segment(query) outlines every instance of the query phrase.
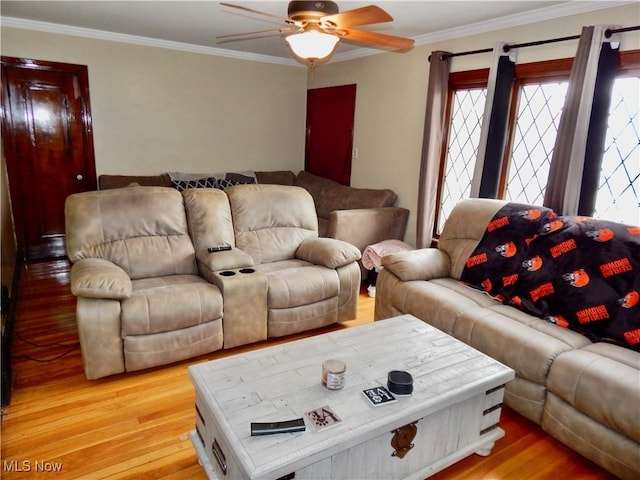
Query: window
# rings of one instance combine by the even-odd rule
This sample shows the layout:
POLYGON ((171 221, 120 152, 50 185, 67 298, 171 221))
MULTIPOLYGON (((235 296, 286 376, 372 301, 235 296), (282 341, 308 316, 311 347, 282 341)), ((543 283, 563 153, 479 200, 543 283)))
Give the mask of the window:
POLYGON ((436 217, 436 233, 439 234, 453 208, 461 199, 469 197, 471 185, 478 148, 487 92, 486 88, 489 69, 482 69, 473 71, 450 74, 446 117, 450 119, 443 137, 447 139, 445 160, 441 162, 439 189, 437 200, 439 207, 436 217))
POLYGON ((472 89, 454 91, 451 117, 450 132, 447 148, 448 153, 444 176, 445 181, 442 187, 438 228, 438 233, 442 229, 444 222, 453 208, 460 199, 469 197, 474 170, 474 165, 479 143, 484 107, 486 99, 486 88, 472 89))
POLYGON ((635 225, 640 224, 640 75, 632 77, 618 77, 614 83, 608 123, 608 127, 594 216, 635 225))
MULTIPOLYGON (((567 88, 572 59, 564 59, 516 66, 509 124, 508 146, 501 174, 499 198, 521 203, 542 204, 552 155, 567 88)), ((613 90, 609 121, 609 128, 598 189, 595 216, 632 224, 639 224, 640 160, 640 51, 621 53, 622 60, 613 90)), ((488 69, 451 73, 449 81, 449 104, 447 111, 446 148, 443 153, 435 234, 439 234, 447 218, 458 201, 469 196, 477 152, 486 96, 488 69)))
POLYGON ((541 205, 543 202, 552 155, 568 85, 568 81, 548 83, 534 83, 522 86, 519 93, 520 97, 518 110, 513 132, 513 144, 511 150, 510 160, 507 165, 508 173, 504 195, 505 199, 515 202, 541 205))

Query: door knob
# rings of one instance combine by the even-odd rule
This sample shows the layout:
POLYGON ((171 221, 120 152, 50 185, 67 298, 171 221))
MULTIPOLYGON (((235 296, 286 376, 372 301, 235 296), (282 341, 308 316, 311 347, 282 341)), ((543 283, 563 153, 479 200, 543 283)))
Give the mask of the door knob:
POLYGON ((77 174, 76 177, 77 180, 79 181, 83 180, 83 175, 81 174, 77 174))

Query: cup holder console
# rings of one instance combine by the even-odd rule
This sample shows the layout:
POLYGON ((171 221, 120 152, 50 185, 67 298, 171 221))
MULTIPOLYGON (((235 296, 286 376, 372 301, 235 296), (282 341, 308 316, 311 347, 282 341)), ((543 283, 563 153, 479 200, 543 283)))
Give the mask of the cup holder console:
MULTIPOLYGON (((226 271, 222 271, 218 272, 220 276, 229 277, 236 275, 236 271, 228 270, 224 270, 226 271)), ((238 273, 245 274, 251 274, 256 272, 256 270, 252 268, 243 268, 237 271, 240 272, 238 273)))
POLYGON ((267 279, 265 274, 259 270, 249 267, 215 271, 212 281, 222 291, 224 311, 222 320, 224 335, 224 348, 228 348, 253 343, 267 339, 267 322, 268 318, 267 303, 267 279))

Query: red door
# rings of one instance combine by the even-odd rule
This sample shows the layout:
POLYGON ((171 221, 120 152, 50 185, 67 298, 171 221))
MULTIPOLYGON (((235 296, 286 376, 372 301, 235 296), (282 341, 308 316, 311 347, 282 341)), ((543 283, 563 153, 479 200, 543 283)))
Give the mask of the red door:
POLYGON ((65 228, 64 205, 67 195, 96 188, 96 180, 89 100, 88 77, 86 66, 2 57, 3 111, 2 135, 7 167, 18 249, 25 260, 65 256, 65 228))
POLYGON ((307 114, 305 170, 316 175, 333 180, 345 185, 350 185, 356 91, 356 84, 307 90, 307 114))

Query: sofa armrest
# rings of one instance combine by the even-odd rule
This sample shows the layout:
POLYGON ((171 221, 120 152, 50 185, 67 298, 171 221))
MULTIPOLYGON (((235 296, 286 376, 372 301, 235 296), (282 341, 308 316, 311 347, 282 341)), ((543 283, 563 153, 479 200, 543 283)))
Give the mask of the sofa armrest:
POLYGON ((243 251, 235 247, 230 250, 211 253, 207 252, 197 252, 196 257, 199 270, 205 269, 212 272, 216 271, 250 267, 254 266, 254 261, 252 257, 243 251))
POLYGON ((400 207, 381 207, 375 208, 340 210, 335 210, 329 214, 326 236, 345 241, 355 246, 362 252, 368 246, 386 240, 392 239, 403 240, 410 210, 400 207))
POLYGON ((304 260, 317 265, 322 265, 326 267, 335 269, 360 260, 361 254, 357 248, 346 242, 330 238, 323 238, 313 237, 305 240, 301 243, 296 252, 296 258, 304 260))
POLYGON ((122 300, 130 297, 132 293, 132 283, 130 277, 122 268, 107 260, 98 258, 85 258, 78 261, 72 266, 70 280, 71 290, 74 295, 80 297, 122 300))
POLYGON ((382 266, 391 272, 402 281, 427 280, 437 278, 445 278, 450 276, 450 259, 446 253, 436 248, 427 248, 391 254, 382 258, 382 266))

